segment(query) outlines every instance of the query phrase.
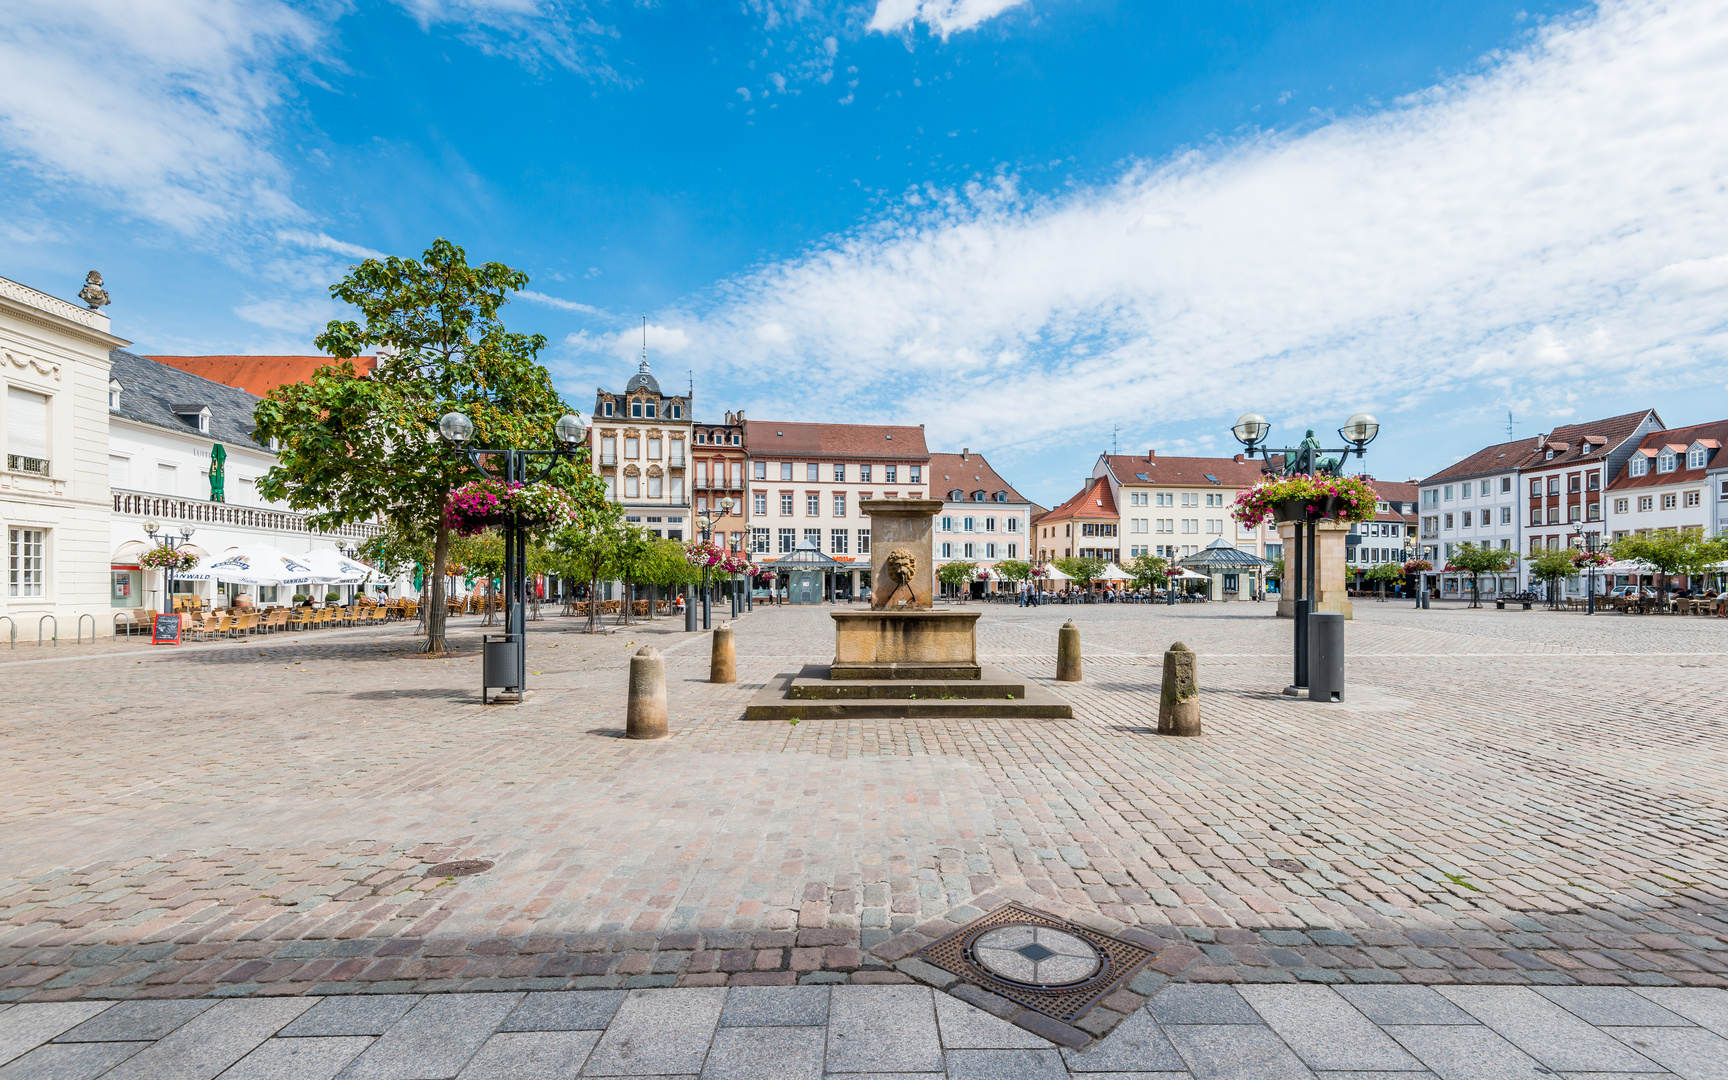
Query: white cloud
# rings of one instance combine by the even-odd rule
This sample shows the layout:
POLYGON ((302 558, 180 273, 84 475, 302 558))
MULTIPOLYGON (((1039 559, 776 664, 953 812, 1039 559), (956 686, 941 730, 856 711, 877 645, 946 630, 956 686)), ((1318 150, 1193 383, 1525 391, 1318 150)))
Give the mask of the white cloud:
POLYGON ((302 216, 290 194, 288 176, 268 146, 267 137, 286 88, 279 68, 319 47, 325 22, 316 3, 298 8, 272 0, 14 0, 0 27, 0 146, 11 166, 30 172, 48 188, 69 184, 95 192, 124 214, 192 232, 249 220, 293 220, 302 216))
POLYGON ((972 29, 1010 9, 1023 5, 1027 0, 879 0, 867 26, 867 30, 888 33, 908 28, 915 22, 923 22, 945 39, 954 32, 972 29))
POLYGON ((426 30, 436 27, 452 27, 463 42, 488 54, 509 57, 533 71, 547 61, 598 81, 621 82, 599 44, 603 39, 619 37, 615 29, 596 20, 581 0, 394 0, 426 30))
POLYGON ((1231 416, 1250 404, 1291 414, 1311 406, 1334 412, 1472 395, 1483 378, 1506 377, 1525 394, 1538 384, 1588 377, 1644 386, 1691 386, 1720 368, 1728 340, 1719 294, 1728 241, 1728 77, 1728 7, 1708 0, 1611 0, 1591 15, 1555 22, 1473 74, 1433 88, 1393 108, 1294 133, 1265 133, 1133 168, 1113 184, 1042 199, 1024 194, 1009 177, 954 193, 928 190, 894 216, 730 283, 669 321, 691 329, 692 361, 748 377, 761 359, 760 327, 778 325, 824 373, 824 405, 837 415, 882 414, 894 402, 935 402, 943 436, 994 446, 1093 428, 1104 414, 1146 427, 1176 416, 1231 416), (1005 353, 1021 359, 1008 371, 995 361, 1005 353))
POLYGON ((604 315, 601 309, 589 305, 567 300, 531 290, 518 290, 515 296, 559 310, 590 315, 604 315))

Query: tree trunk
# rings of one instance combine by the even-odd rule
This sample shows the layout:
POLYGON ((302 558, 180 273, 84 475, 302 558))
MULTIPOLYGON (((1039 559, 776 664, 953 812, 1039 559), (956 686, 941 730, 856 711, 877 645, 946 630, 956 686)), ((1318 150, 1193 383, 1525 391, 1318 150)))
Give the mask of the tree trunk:
POLYGON ((591 634, 596 632, 598 627, 599 596, 598 583, 598 569, 593 567, 589 583, 590 589, 588 596, 588 616, 586 632, 591 634))
POLYGON ((423 608, 427 615, 425 644, 422 652, 436 654, 447 652, 444 582, 449 540, 448 528, 441 520, 437 528, 431 578, 431 600, 423 608))
POLYGON ((494 596, 493 579, 489 572, 484 579, 484 595, 485 617, 483 625, 489 627, 496 625, 494 609, 494 596))

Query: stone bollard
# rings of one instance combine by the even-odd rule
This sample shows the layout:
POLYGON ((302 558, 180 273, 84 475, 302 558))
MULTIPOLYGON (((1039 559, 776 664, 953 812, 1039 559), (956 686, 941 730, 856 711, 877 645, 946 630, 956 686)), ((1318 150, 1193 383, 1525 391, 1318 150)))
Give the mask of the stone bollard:
POLYGON ((1183 643, 1177 641, 1164 655, 1164 661, 1157 733, 1172 736, 1198 736, 1203 734, 1202 730, 1197 679, 1197 655, 1183 643))
POLYGON ((658 739, 668 736, 668 719, 664 662, 657 650, 650 646, 644 646, 631 659, 627 711, 626 737, 633 739, 658 739))
POLYGON ((713 631, 710 683, 732 683, 736 681, 735 658, 733 631, 730 623, 722 623, 713 631))
POLYGON ((1056 681, 1082 681, 1082 663, 1079 630, 1070 618, 1060 629, 1057 656, 1057 666, 1056 681))

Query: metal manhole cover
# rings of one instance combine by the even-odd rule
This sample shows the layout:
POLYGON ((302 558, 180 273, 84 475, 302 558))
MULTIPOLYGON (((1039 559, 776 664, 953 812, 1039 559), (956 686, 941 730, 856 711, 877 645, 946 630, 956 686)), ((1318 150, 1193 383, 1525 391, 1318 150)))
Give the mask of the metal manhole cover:
POLYGON ((1000 978, 1034 987, 1068 986, 1083 982, 1096 974, 1103 963, 1099 951, 1088 942, 1072 934, 1049 927, 1014 925, 988 931, 972 941, 971 954, 981 966, 1000 978))
POLYGON ((1155 954, 1153 950, 1082 926, 1069 923, 1020 904, 1007 904, 916 951, 915 956, 1021 1005, 1070 1024, 1102 998, 1134 976, 1155 954))
POLYGON ((457 877, 470 876, 492 869, 495 864, 491 861, 470 859, 446 862, 434 865, 426 871, 425 877, 457 877))
POLYGON ((1308 869, 1305 865, 1294 859, 1277 858, 1269 860, 1268 865, 1273 868, 1292 873, 1305 873, 1308 869))

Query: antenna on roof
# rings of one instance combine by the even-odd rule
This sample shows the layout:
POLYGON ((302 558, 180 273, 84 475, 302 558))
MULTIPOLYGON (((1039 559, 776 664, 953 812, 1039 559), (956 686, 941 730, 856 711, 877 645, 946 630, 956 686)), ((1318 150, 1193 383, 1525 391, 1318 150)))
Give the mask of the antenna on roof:
POLYGON ((1117 445, 1117 436, 1120 429, 1119 424, 1113 425, 1112 438, 1112 456, 1116 456, 1118 452, 1117 445))
POLYGON ((1512 411, 1508 410, 1507 417, 1507 426, 1508 442, 1512 441, 1514 424, 1512 411))
POLYGON ((693 369, 687 369, 688 387, 688 396, 693 404, 693 369))

